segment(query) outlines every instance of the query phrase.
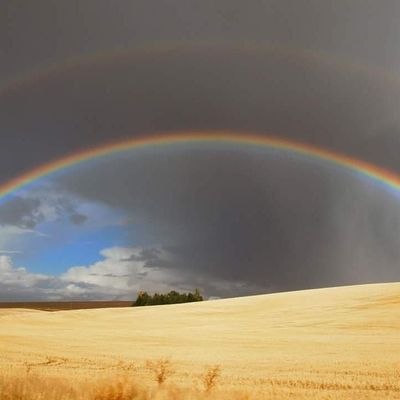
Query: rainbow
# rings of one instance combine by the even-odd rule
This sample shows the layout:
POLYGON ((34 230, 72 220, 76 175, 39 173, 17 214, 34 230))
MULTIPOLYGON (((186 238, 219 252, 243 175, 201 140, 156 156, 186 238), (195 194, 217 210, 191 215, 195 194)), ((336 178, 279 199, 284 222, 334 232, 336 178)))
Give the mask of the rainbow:
POLYGON ((309 158, 319 160, 339 166, 351 171, 357 172, 396 191, 400 191, 400 177, 392 172, 366 162, 311 145, 293 141, 282 138, 249 133, 218 131, 184 131, 186 132, 167 133, 150 136, 138 137, 131 139, 102 145, 80 151, 42 165, 11 180, 0 186, 0 200, 1 200, 40 179, 62 170, 78 165, 87 161, 97 159, 114 154, 148 147, 181 144, 199 144, 203 143, 216 144, 227 144, 232 143, 244 146, 253 146, 280 150, 302 155, 309 158))
POLYGON ((321 65, 326 67, 361 75, 379 85, 386 87, 400 87, 400 79, 395 72, 376 66, 368 65, 361 60, 354 60, 337 54, 333 56, 329 53, 302 48, 291 47, 273 43, 263 42, 216 42, 186 41, 158 41, 126 48, 115 49, 110 51, 77 55, 43 66, 39 66, 24 74, 10 77, 5 81, 0 83, 0 97, 27 87, 32 84, 47 80, 76 68, 83 67, 94 67, 99 64, 125 60, 131 58, 138 59, 156 55, 168 55, 193 51, 202 51, 235 52, 239 53, 244 57, 266 54, 288 59, 292 63, 298 63, 302 65, 321 65))

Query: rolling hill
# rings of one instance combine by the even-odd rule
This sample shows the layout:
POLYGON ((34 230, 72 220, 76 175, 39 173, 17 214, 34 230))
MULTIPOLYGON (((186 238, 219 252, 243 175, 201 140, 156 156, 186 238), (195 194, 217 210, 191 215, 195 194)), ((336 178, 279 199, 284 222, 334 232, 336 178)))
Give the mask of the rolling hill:
POLYGON ((174 366, 175 373, 169 380, 178 385, 190 385, 197 382, 207 366, 220 364, 222 373, 219 386, 227 390, 245 390, 262 395, 274 395, 278 398, 312 398, 359 399, 400 399, 400 283, 386 283, 310 290, 235 298, 176 305, 80 310, 51 312, 23 309, 0 309, 0 368, 4 371, 22 371, 26 369, 35 373, 74 379, 79 376, 92 377, 105 373, 125 371, 140 378, 143 383, 154 380, 145 362, 167 357, 174 366))

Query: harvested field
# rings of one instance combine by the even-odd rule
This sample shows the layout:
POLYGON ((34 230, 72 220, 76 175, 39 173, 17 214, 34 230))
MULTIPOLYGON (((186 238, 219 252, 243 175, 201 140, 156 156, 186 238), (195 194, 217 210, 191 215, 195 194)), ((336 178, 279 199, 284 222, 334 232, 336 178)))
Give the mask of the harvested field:
MULTIPOLYGON (((49 312, 33 310, 0 309, 0 367, 3 372, 3 392, 6 383, 35 384, 38 390, 53 390, 58 384, 49 384, 55 380, 63 387, 83 388, 78 394, 70 393, 70 397, 58 397, 48 394, 46 398, 85 399, 182 399, 186 398, 245 399, 400 399, 400 283, 322 289, 246 297, 186 304, 147 307, 49 312), (137 395, 95 397, 90 391, 110 379, 115 384, 122 379, 119 391, 134 385, 137 395), (159 376, 163 363, 166 369, 165 378, 160 385, 159 376), (207 378, 211 383, 211 389, 207 390, 207 378), (216 376, 212 379, 213 369, 217 367, 216 376)), ((64 396, 69 391, 64 388, 60 391, 64 396)))

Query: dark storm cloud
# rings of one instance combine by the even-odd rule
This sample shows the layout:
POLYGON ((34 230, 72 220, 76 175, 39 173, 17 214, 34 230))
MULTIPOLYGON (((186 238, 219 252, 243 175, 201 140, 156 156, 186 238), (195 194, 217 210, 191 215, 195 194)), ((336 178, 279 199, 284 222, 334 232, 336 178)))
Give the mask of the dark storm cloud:
POLYGON ((16 197, 11 200, 7 202, 0 205, 0 225, 10 225, 31 229, 35 227, 39 222, 43 221, 44 217, 40 210, 40 200, 32 198, 26 198, 16 197))
POLYGON ((151 2, 144 0, 111 2, 107 0, 90 0, 61 2, 54 0, 38 0, 33 3, 22 0, 3 0, 0 5, 0 49, 2 54, 1 73, 5 76, 71 55, 116 48, 132 47, 138 44, 160 40, 261 40, 266 40, 289 44, 300 47, 316 48, 345 53, 374 62, 387 63, 400 61, 397 51, 398 20, 400 6, 397 0, 327 0, 322 2, 317 0, 251 0, 244 2, 240 0, 201 1, 191 0, 175 0, 151 2))
POLYGON ((66 215, 71 223, 77 225, 82 225, 87 221, 88 217, 85 215, 77 211, 77 206, 76 201, 72 201, 70 198, 59 195, 47 202, 51 203, 49 205, 53 207, 59 216, 64 216, 66 215))
POLYGON ((211 129, 253 130, 300 140, 354 155, 388 167, 398 168, 398 158, 394 152, 391 137, 398 138, 399 124, 396 107, 400 99, 399 86, 390 86, 352 69, 336 68, 317 61, 304 62, 295 57, 272 51, 251 51, 228 49, 219 46, 188 49, 178 47, 165 54, 146 52, 141 56, 128 55, 100 63, 90 63, 80 67, 71 68, 44 81, 38 81, 18 91, 12 91, 0 98, 0 110, 2 139, 8 146, 0 160, 3 178, 16 174, 20 168, 38 164, 63 155, 67 152, 108 141, 168 130, 211 129), (17 165, 15 154, 23 161, 17 165))
MULTIPOLYGON (((398 1, 353 0, 349 1, 280 0, 258 1, 160 1, 155 5, 147 1, 45 1, 29 2, 12 0, 0 4, 0 80, 6 83, 11 76, 75 55, 112 52, 118 49, 133 49, 118 56, 56 69, 43 79, 37 79, 0 93, 0 178, 2 182, 23 171, 76 150, 110 141, 168 130, 213 129, 249 130, 281 136, 321 146, 400 171, 400 122, 398 114, 400 83, 396 79, 400 56, 398 48, 400 5, 398 1), (159 40, 189 42, 164 47, 163 51, 151 50, 159 40), (394 79, 368 70, 368 65, 393 70, 394 79), (307 55, 304 50, 328 53, 328 58, 307 55), (134 51, 142 43, 150 43, 146 51, 134 51), (367 68, 360 68, 347 58, 361 61, 367 68)), ((398 202, 380 190, 367 191, 369 185, 358 183, 346 174, 297 161, 295 157, 257 156, 252 153, 210 151, 170 153, 161 151, 157 156, 100 164, 67 176, 57 183, 74 194, 124 210, 132 226, 140 225, 142 236, 168 250, 172 258, 162 262, 155 255, 150 264, 189 273, 193 282, 206 276, 212 278, 202 284, 223 294, 270 289, 275 290, 358 282, 398 279, 398 202), (211 282, 237 282, 227 289, 211 282)), ((10 203, 2 218, 17 224, 35 226, 35 205, 10 203)), ((84 223, 85 217, 65 204, 61 206, 73 223, 84 223)))
POLYGON ((133 55, 54 72, 48 80, 20 86, 0 97, 0 127, 2 143, 7 143, 0 152, 0 168, 2 181, 25 170, 74 150, 112 140, 163 130, 221 128, 252 129, 302 140, 329 147, 394 168, 399 168, 397 152, 400 125, 398 116, 399 86, 364 74, 357 69, 330 66, 313 58, 307 62, 269 51, 251 52, 242 50, 239 42, 280 44, 301 53, 305 49, 326 52, 333 58, 359 59, 363 63, 396 70, 400 60, 397 42, 400 5, 397 1, 283 1, 157 2, 157 6, 146 1, 111 3, 107 1, 61 2, 43 0, 38 2, 4 1, 0 6, 0 49, 2 56, 0 80, 23 71, 64 59, 76 54, 111 53, 116 49, 135 48, 147 42, 148 51, 138 56, 133 55), (182 48, 178 45, 160 53, 151 50, 155 42, 184 40, 190 43, 182 48), (227 50, 211 43, 222 41, 237 49, 227 50), (197 47, 189 41, 209 42, 210 46, 197 47))
POLYGON ((162 252, 160 249, 156 248, 145 248, 140 250, 139 254, 132 254, 130 257, 120 260, 125 262, 134 261, 143 261, 146 268, 147 267, 156 267, 162 264, 162 260, 161 262, 162 256, 162 252))
POLYGON ((88 217, 85 215, 78 213, 72 213, 69 218, 72 223, 76 225, 80 225, 87 221, 88 217))
POLYGON ((132 152, 130 157, 116 157, 97 163, 65 176, 57 184, 67 190, 89 200, 103 202, 112 207, 124 210, 134 232, 145 225, 148 242, 158 243, 170 255, 166 261, 154 248, 145 254, 133 256, 153 261, 156 267, 178 271, 193 284, 198 281, 209 290, 209 294, 227 295, 334 285, 400 279, 400 272, 398 267, 400 224, 398 199, 369 180, 365 181, 347 171, 284 153, 239 149, 228 146, 217 150, 208 148, 160 149, 145 153, 132 152), (232 282, 232 287, 223 288, 214 282, 232 282))
POLYGON ((77 225, 83 224, 89 217, 77 211, 76 206, 72 200, 65 196, 58 196, 51 198, 37 194, 38 197, 25 197, 15 196, 9 200, 0 204, 0 225, 6 225, 15 226, 26 229, 32 229, 42 222, 48 219, 46 214, 50 209, 52 214, 61 217, 65 216, 69 218, 70 222, 77 225))

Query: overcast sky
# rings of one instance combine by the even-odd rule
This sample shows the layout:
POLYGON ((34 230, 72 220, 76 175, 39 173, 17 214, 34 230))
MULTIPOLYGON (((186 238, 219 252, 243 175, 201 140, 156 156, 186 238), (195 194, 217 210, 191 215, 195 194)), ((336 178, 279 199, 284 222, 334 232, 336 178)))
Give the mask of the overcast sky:
MULTIPOLYGON (((34 167, 77 150, 113 141, 168 131, 202 130, 248 132, 278 136, 308 143, 355 157, 400 173, 400 122, 398 109, 400 102, 400 4, 397 0, 195 1, 13 1, 0 2, 0 184, 34 167)), ((110 156, 83 164, 41 180, 0 203, 0 300, 76 298, 101 299, 134 298, 138 290, 190 290, 197 286, 208 296, 229 296, 337 285, 400 280, 400 196, 368 178, 322 162, 286 152, 229 144, 215 146, 205 143, 152 148, 110 156)))

